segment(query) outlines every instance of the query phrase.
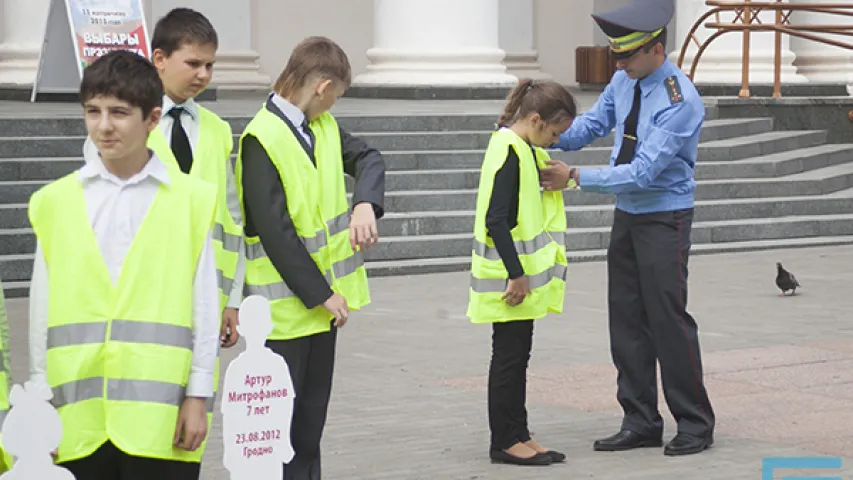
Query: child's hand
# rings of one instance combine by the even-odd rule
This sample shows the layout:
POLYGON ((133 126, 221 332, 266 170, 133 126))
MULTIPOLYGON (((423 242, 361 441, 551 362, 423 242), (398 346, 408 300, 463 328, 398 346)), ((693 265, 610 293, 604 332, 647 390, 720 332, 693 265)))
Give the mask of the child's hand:
POLYGON ((524 275, 515 279, 510 279, 508 283, 506 291, 502 298, 510 306, 516 306, 522 303, 526 296, 531 293, 527 276, 524 275))
POLYGON ((324 308, 335 317, 335 327, 343 327, 348 319, 348 308, 346 298, 337 293, 333 293, 331 297, 326 300, 323 305, 324 308))
POLYGON ((207 434, 206 398, 187 397, 184 401, 179 411, 178 421, 175 432, 173 443, 176 446, 187 451, 195 451, 200 447, 207 434))
POLYGON ((359 246, 364 250, 377 243, 378 239, 378 234, 373 206, 369 203, 364 202, 355 206, 349 227, 350 231, 350 240, 351 246, 355 251, 359 246))

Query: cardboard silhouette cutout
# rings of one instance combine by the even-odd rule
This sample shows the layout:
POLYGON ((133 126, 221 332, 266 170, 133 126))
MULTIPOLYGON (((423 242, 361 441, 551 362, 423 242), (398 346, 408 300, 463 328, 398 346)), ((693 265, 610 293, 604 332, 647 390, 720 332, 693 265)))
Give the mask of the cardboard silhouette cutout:
POLYGON ((292 460, 294 453, 290 440, 290 431, 294 402, 293 387, 289 369, 283 358, 265 346, 266 339, 272 330, 272 320, 268 301, 260 296, 254 295, 246 298, 240 308, 239 332, 246 342, 246 349, 229 364, 225 374, 221 410, 223 417, 224 466, 230 473, 231 480, 255 480, 259 479, 282 480, 284 472, 284 465, 292 460))
POLYGON ((51 453, 59 446, 62 436, 62 423, 59 414, 49 402, 53 396, 50 387, 42 382, 27 381, 23 388, 17 384, 12 387, 9 397, 11 408, 2 426, 3 443, 5 450, 16 458, 12 468, 0 476, 1 480, 75 480, 75 476, 65 468, 55 465, 51 453))

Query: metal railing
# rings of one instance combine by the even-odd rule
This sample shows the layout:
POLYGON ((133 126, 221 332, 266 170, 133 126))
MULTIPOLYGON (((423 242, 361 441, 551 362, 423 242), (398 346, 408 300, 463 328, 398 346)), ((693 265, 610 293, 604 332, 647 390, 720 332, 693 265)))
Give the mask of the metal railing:
POLYGON ((793 12, 811 12, 842 16, 853 17, 853 3, 814 3, 784 2, 780 0, 760 2, 756 1, 727 1, 709 0, 704 3, 712 8, 696 21, 684 40, 677 64, 681 68, 691 40, 699 47, 691 63, 689 77, 694 80, 696 68, 703 53, 714 40, 724 34, 739 31, 743 32, 741 89, 738 96, 742 98, 750 98, 749 84, 750 38, 752 32, 775 32, 773 98, 781 98, 781 54, 782 34, 853 50, 853 45, 829 38, 823 38, 813 33, 853 36, 853 22, 849 25, 791 25, 790 18, 793 12), (712 16, 717 17, 715 22, 705 23, 705 27, 716 31, 702 43, 696 36, 696 32, 705 20, 712 16), (775 23, 762 23, 759 14, 763 11, 775 11, 775 23), (734 19, 730 22, 722 22, 719 15, 725 12, 734 12, 734 19))

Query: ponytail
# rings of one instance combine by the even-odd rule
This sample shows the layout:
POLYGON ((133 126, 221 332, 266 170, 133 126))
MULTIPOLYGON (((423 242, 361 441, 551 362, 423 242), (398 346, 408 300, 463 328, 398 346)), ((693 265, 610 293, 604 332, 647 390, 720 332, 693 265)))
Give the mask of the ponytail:
POLYGON ((521 107, 523 98, 528 91, 534 85, 534 79, 526 78, 519 81, 519 83, 512 89, 508 95, 506 104, 503 112, 498 121, 498 128, 505 127, 512 123, 521 107))
POLYGON ((577 106, 575 100, 569 91, 563 85, 551 80, 536 80, 525 78, 520 80, 508 95, 504 110, 498 121, 497 128, 507 127, 517 120, 537 112, 546 124, 558 123, 568 118, 575 118, 577 114, 577 106))

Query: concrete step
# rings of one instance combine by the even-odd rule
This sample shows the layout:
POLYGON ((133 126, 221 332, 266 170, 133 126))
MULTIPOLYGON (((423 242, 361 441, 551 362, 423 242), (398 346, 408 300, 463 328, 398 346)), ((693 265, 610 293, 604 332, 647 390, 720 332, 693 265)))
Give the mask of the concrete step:
MULTIPOLYGON (((846 145, 823 145, 826 132, 770 132, 753 136, 749 140, 753 143, 744 143, 744 139, 739 138, 707 143, 700 145, 696 176, 699 179, 775 176, 802 171, 807 168, 830 165, 853 159, 853 147, 846 145), (738 145, 746 147, 757 144, 757 148, 742 148, 738 145)), ((415 150, 389 151, 384 153, 390 179, 397 171, 407 175, 414 171, 430 174, 449 173, 456 170, 477 170, 480 166, 486 149, 470 150, 415 150)), ((83 163, 82 155, 69 157, 13 158, 0 158, 0 181, 25 180, 54 180, 80 168, 83 163)), ((551 158, 562 160, 574 166, 591 166, 607 164, 611 149, 607 147, 592 147, 576 152, 550 151, 551 158)))
MULTIPOLYGON (((788 197, 826 194, 853 187, 853 162, 816 169, 806 172, 781 177, 748 179, 706 180, 697 181, 695 196, 697 200, 708 200, 742 198, 788 197)), ((388 191, 386 195, 386 212, 456 211, 470 209, 476 202, 476 188, 463 189, 388 191)), ((566 190, 564 196, 566 205, 605 205, 614 203, 614 196, 573 190, 566 190)))
MULTIPOLYGON (((853 212, 853 187, 830 195, 777 198, 749 199, 729 199, 695 202, 695 222, 707 225, 717 222, 764 222, 778 219, 814 216, 843 215, 853 212)), ((399 237, 428 237, 446 235, 470 235, 473 227, 474 211, 462 211, 417 212, 407 213, 389 213, 379 224, 381 239, 395 239, 399 237)), ((35 248, 35 238, 26 216, 26 205, 17 204, 15 208, 0 208, 0 255, 31 254, 35 248)), ((566 206, 567 223, 571 229, 600 229, 609 230, 613 216, 613 205, 595 205, 591 206, 566 206)))
MULTIPOLYGON (((853 162, 853 145, 822 145, 738 161, 699 162, 696 168, 696 178, 704 180, 721 179, 777 177, 847 162, 853 162)), ((390 170, 386 177, 386 190, 391 191, 428 190, 446 190, 475 188, 479 185, 480 171, 478 167, 473 168, 390 170)), ((347 186, 351 190, 354 183, 354 179, 347 177, 347 186)), ((605 166, 607 161, 606 156, 601 163, 589 166, 605 166)), ((566 161, 575 160, 571 158, 566 161)))
MULTIPOLYGON (((764 218, 777 218, 787 216, 841 214, 853 212, 853 188, 829 195, 780 198, 775 197, 758 199, 728 199, 705 201, 697 201, 695 207, 695 222, 764 218)), ((380 222, 379 226, 381 238, 400 236, 469 233, 473 230, 474 210, 444 211, 432 212, 388 213, 380 222)), ((566 206, 567 224, 573 228, 610 227, 614 209, 612 205, 593 205, 589 206, 566 206)))
MULTIPOLYGON (((773 218, 743 219, 709 222, 695 222, 692 231, 692 244, 781 239, 826 236, 853 235, 853 214, 847 214, 791 216, 773 218)), ((462 256, 470 254, 473 234, 467 233, 450 234, 385 237, 381 242, 366 253, 366 259, 373 261, 381 261, 423 259, 447 256, 462 256)), ((607 248, 610 234, 610 227, 595 227, 591 228, 568 228, 566 242, 568 250, 591 250, 607 248)))
MULTIPOLYGON (((493 130, 499 114, 497 111, 494 115, 462 114, 424 114, 390 115, 364 115, 354 116, 348 115, 336 116, 339 125, 347 131, 440 131, 463 130, 493 130)), ((86 136, 86 129, 81 115, 73 117, 11 118, 0 118, 0 131, 4 136, 17 137, 86 136)), ((242 133, 252 116, 225 116, 222 118, 230 124, 234 133, 242 133)))
MULTIPOLYGON (((691 256, 721 253, 731 253, 770 250, 783 250, 787 251, 800 248, 821 247, 853 244, 853 235, 826 237, 813 237, 720 243, 694 244, 691 249, 691 256)), ((394 261, 378 261, 368 262, 366 266, 369 277, 412 275, 460 271, 466 271, 470 269, 471 256, 462 256, 394 261)), ((568 250, 567 255, 570 263, 575 263, 606 260, 606 248, 595 250, 568 250)), ((570 267, 569 275, 573 274, 570 267)))
MULTIPOLYGON (((711 222, 698 222, 694 224, 692 253, 699 254, 849 244, 853 244, 853 213, 844 215, 796 216, 769 219, 711 222)), ((386 238, 368 252, 367 268, 371 276, 419 274, 463 270, 470 268, 471 234, 386 238), (423 254, 434 249, 439 244, 441 256, 428 256, 423 254), (391 257, 394 252, 398 258, 391 257)), ((571 262, 604 260, 609 236, 608 228, 588 229, 571 229, 567 231, 568 252, 571 262)), ((0 275, 8 298, 25 295, 32 270, 33 254, 28 254, 0 255, 0 275)))
MULTIPOLYGON (((455 131, 400 131, 352 132, 382 152, 396 151, 425 150, 486 149, 492 130, 469 130, 455 131)), ((76 157, 81 155, 86 135, 66 136, 0 136, 0 158, 55 157, 76 157)), ((772 129, 772 119, 727 119, 725 120, 711 120, 705 123, 702 134, 703 141, 711 141, 764 133, 772 129)), ((236 152, 239 133, 235 133, 234 152, 236 152)), ((608 143, 600 143, 605 139, 601 139, 595 144, 600 146, 608 143)))

